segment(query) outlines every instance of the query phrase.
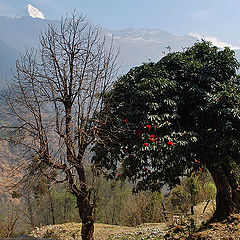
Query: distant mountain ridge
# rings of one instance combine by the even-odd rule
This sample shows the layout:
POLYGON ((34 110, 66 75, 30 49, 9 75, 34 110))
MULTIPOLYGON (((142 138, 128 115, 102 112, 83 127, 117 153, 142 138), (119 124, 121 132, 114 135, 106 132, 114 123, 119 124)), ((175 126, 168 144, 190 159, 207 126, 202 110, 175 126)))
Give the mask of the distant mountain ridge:
POLYGON ((163 39, 164 41, 168 41, 166 40, 174 38, 177 39, 181 39, 186 37, 189 39, 193 39, 193 37, 188 35, 186 36, 176 36, 172 34, 167 32, 159 29, 144 29, 146 28, 139 29, 129 28, 131 29, 127 29, 115 31, 111 31, 112 34, 117 38, 127 39, 132 40, 147 40, 156 42, 161 43, 163 39))
MULTIPOLYGON (((169 52, 181 51, 185 48, 193 45, 198 39, 190 35, 178 36, 159 29, 129 29, 110 31, 103 28, 103 33, 113 38, 115 47, 120 49, 119 62, 122 66, 120 70, 119 74, 123 74, 133 67, 142 64, 142 62, 157 61, 169 52)), ((30 4, 28 4, 15 18, 7 17, 0 17, 0 84, 5 81, 6 78, 11 78, 10 69, 19 55, 20 52, 25 52, 27 48, 38 47, 39 41, 39 36, 41 32, 46 30, 50 21, 45 19, 44 15, 41 11, 30 4)), ((60 21, 51 21, 59 27, 60 21)), ((236 56, 240 58, 240 51, 236 51, 236 56)))
POLYGON ((126 30, 112 31, 108 31, 109 36, 112 36, 117 47, 120 47, 120 59, 123 63, 121 69, 123 73, 127 72, 131 67, 139 65, 143 62, 153 61, 157 61, 170 51, 182 51, 186 47, 193 45, 197 40, 197 38, 188 35, 182 36, 177 36, 162 30, 158 29, 124 29, 126 30), (168 50, 167 47, 171 47, 168 50))

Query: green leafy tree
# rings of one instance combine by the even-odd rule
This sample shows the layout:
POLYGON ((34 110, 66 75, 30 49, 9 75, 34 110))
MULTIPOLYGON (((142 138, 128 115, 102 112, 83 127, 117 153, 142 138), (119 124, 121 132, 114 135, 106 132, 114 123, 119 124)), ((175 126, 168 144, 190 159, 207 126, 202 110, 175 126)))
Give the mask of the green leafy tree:
POLYGON ((137 182, 137 189, 150 189, 154 191, 160 189, 165 183, 172 187, 180 183, 180 176, 189 175, 193 172, 208 169, 212 176, 217 189, 216 202, 216 210, 212 220, 224 218, 230 214, 240 210, 240 198, 238 186, 234 173, 231 162, 239 163, 240 156, 239 152, 240 100, 239 88, 240 84, 236 72, 239 66, 234 56, 234 52, 227 48, 220 50, 208 42, 202 41, 183 52, 170 53, 156 63, 147 63, 132 69, 118 80, 112 90, 105 98, 106 107, 105 112, 108 116, 107 122, 100 132, 101 142, 95 146, 96 155, 94 159, 95 164, 108 172, 108 177, 127 178, 137 182))
POLYGON ((177 212, 186 213, 189 211, 189 200, 188 202, 189 197, 187 193, 183 187, 183 186, 180 185, 173 189, 170 197, 171 205, 173 206, 173 210, 177 212))
POLYGON ((194 212, 194 205, 196 205, 197 201, 197 196, 200 191, 200 184, 198 178, 195 174, 192 174, 192 176, 186 180, 184 186, 185 184, 185 189, 187 193, 188 193, 190 197, 191 213, 193 216, 194 212))

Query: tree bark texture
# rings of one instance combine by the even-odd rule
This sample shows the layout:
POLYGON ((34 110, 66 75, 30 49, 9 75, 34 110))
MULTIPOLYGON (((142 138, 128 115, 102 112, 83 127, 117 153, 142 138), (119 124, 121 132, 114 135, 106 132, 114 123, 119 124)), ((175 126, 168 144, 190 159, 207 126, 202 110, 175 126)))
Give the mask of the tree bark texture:
POLYGON ((240 208, 240 192, 238 184, 233 172, 233 171, 229 163, 225 164, 223 164, 209 167, 208 169, 212 176, 215 183, 217 189, 216 202, 216 210, 213 216, 212 221, 216 221, 224 219, 230 215, 231 214, 239 212, 240 208))
POLYGON ((80 196, 80 194, 77 198, 77 204, 80 217, 82 221, 82 227, 81 232, 82 240, 92 240, 94 239, 93 235, 94 231, 94 220, 92 212, 93 208, 90 204, 89 200, 87 196, 80 196))

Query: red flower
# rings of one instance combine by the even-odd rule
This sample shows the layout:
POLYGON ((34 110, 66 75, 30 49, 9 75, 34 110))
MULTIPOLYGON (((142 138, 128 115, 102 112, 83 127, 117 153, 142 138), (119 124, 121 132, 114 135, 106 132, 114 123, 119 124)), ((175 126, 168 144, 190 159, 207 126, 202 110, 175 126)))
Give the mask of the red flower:
POLYGON ((201 168, 199 168, 199 171, 203 171, 203 169, 201 168))
POLYGON ((119 177, 121 174, 118 174, 119 177))
POLYGON ((218 98, 217 100, 219 101, 221 99, 218 98))
POLYGON ((151 125, 146 125, 146 129, 147 127, 149 131, 151 127, 149 126, 151 125))
POLYGON ((144 143, 145 146, 148 146, 148 143, 144 143))
POLYGON ((154 135, 150 135, 150 140, 151 142, 155 142, 154 138, 156 137, 154 135))
POLYGON ((128 119, 124 119, 124 122, 127 123, 128 123, 129 120, 128 119))
POLYGON ((197 163, 201 162, 199 160, 195 159, 195 162, 197 163))
POLYGON ((169 146, 173 146, 173 142, 169 141, 168 144, 169 146))
POLYGON ((141 135, 141 131, 139 130, 137 130, 136 133, 137 134, 140 136, 141 135))

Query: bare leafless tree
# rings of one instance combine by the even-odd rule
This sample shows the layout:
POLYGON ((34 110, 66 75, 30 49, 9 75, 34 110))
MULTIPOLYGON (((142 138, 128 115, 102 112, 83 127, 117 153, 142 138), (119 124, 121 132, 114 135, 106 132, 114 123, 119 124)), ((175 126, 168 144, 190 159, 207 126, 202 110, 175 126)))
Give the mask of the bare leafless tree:
POLYGON ((93 239, 94 226, 93 215, 93 207, 89 198, 89 191, 86 181, 84 159, 86 154, 97 141, 98 129, 102 123, 100 113, 103 106, 103 95, 109 88, 116 74, 116 63, 117 53, 113 50, 112 40, 103 35, 100 28, 91 25, 80 15, 74 13, 61 20, 60 28, 50 24, 47 31, 40 36, 40 46, 37 50, 33 49, 27 51, 16 63, 16 73, 6 93, 7 113, 12 120, 12 124, 1 128, 8 131, 7 137, 9 141, 21 146, 21 153, 25 149, 22 161, 32 161, 40 167, 44 164, 50 169, 54 169, 61 174, 61 180, 66 180, 70 190, 76 197, 79 214, 82 221, 82 239, 93 239))

